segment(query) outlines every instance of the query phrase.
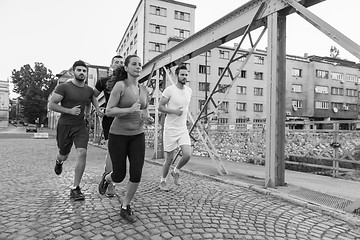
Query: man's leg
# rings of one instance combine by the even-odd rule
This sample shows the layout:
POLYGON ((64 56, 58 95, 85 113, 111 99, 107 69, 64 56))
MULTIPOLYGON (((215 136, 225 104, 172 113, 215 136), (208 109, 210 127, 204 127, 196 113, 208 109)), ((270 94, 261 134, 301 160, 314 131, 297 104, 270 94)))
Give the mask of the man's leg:
POLYGON ((182 156, 179 161, 176 167, 179 171, 184 165, 186 165, 190 159, 191 155, 192 149, 190 145, 183 145, 181 146, 182 156))
POLYGON ((56 158, 56 163, 54 169, 54 170, 57 175, 60 175, 62 172, 62 168, 63 162, 67 160, 68 157, 68 153, 67 155, 61 155, 59 152, 56 158))
POLYGON ((88 149, 83 148, 79 148, 77 149, 78 157, 77 162, 75 166, 75 172, 74 183, 74 187, 75 187, 79 186, 85 169, 86 164, 87 150, 88 149))
POLYGON ((172 163, 174 155, 174 151, 169 151, 171 152, 165 152, 165 159, 163 165, 162 171, 162 175, 159 187, 160 187, 161 190, 167 191, 169 190, 166 184, 166 179, 172 163))
POLYGON ((76 201, 80 200, 84 200, 85 198, 84 194, 81 191, 80 186, 79 186, 85 169, 86 163, 87 148, 77 148, 78 159, 77 160, 75 167, 75 173, 73 186, 70 191, 70 197, 74 199, 76 201))
POLYGON ((106 140, 107 152, 105 156, 105 172, 109 173, 112 172, 113 168, 112 166, 112 162, 110 156, 108 148, 108 140, 106 140))
MULTIPOLYGON (((105 173, 109 173, 113 171, 112 163, 108 149, 107 147, 107 152, 105 158, 105 173)), ((110 183, 105 194, 106 196, 110 197, 114 197, 115 195, 115 187, 113 183, 110 183)), ((106 146, 108 146, 108 140, 106 140, 106 146)))
POLYGON ((173 172, 171 172, 172 177, 174 178, 174 183, 179 186, 180 184, 180 176, 179 171, 183 166, 187 164, 190 159, 192 150, 190 145, 181 145, 181 147, 182 155, 173 172))

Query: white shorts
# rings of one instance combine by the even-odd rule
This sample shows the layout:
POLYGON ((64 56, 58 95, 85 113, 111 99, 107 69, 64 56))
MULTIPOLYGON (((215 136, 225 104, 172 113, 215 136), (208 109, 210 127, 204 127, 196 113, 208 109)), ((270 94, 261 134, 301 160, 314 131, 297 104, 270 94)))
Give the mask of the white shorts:
POLYGON ((170 152, 176 149, 180 146, 185 145, 191 145, 190 137, 187 128, 166 128, 165 126, 163 135, 164 149, 165 152, 170 152))

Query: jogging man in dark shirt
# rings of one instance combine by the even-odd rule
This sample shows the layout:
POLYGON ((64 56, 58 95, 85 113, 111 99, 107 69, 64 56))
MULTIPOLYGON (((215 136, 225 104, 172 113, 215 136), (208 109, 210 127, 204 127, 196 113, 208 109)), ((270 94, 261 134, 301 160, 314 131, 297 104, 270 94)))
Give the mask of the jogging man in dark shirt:
MULTIPOLYGON (((96 97, 100 95, 101 92, 103 92, 105 99, 105 104, 104 108, 106 108, 109 99, 113 84, 109 82, 115 79, 112 79, 119 69, 119 67, 123 67, 124 64, 122 56, 117 55, 112 58, 111 64, 109 70, 108 76, 100 79, 97 82, 94 89, 94 94, 96 97)), ((104 115, 102 119, 102 127, 106 144, 107 146, 108 142, 109 130, 112 123, 114 117, 109 117, 104 115)), ((108 173, 112 171, 112 163, 108 152, 105 157, 105 173, 108 173)), ((107 189, 106 196, 111 197, 115 196, 115 188, 113 184, 110 184, 107 189)))
POLYGON ((56 162, 54 170, 57 175, 61 174, 64 161, 66 161, 73 145, 74 144, 77 151, 78 157, 75 167, 75 173, 73 185, 70 191, 70 197, 76 200, 82 200, 86 199, 79 186, 86 166, 87 147, 89 138, 89 132, 84 117, 90 113, 91 102, 94 105, 97 112, 99 111, 99 107, 97 99, 94 95, 93 89, 85 84, 85 82, 87 75, 87 66, 83 61, 79 60, 73 64, 74 78, 64 83, 58 85, 55 89, 49 101, 49 109, 53 111, 61 113, 57 126, 57 132, 56 139, 59 152, 56 158, 56 162))

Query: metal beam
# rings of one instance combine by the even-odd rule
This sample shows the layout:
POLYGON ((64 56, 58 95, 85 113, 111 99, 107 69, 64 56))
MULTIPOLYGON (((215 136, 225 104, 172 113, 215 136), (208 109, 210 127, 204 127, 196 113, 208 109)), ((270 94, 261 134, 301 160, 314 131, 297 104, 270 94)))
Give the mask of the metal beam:
POLYGON ((360 60, 360 46, 356 43, 337 30, 327 23, 308 10, 303 6, 294 0, 283 0, 285 1, 295 9, 298 14, 311 24, 322 32, 331 39, 340 45, 360 60))
MULTIPOLYGON (((171 67, 190 59, 211 49, 219 46, 238 37, 243 35, 252 19, 260 7, 264 3, 266 6, 263 11, 256 19, 251 30, 254 30, 260 27, 265 26, 267 22, 266 17, 275 12, 288 9, 289 8, 289 4, 282 0, 252 0, 233 11, 201 30, 159 55, 155 57, 143 66, 142 74, 139 80, 140 82, 144 82, 147 80, 147 76, 151 74, 153 65, 156 64, 155 70, 167 65, 171 67)), ((300 0, 304 6, 311 6, 325 0, 300 0)), ((286 14, 290 14, 294 12, 288 10, 286 14)))
POLYGON ((285 185, 285 104, 286 82, 286 16, 282 16, 278 13, 274 13, 268 17, 268 41, 267 60, 268 64, 267 69, 267 81, 266 128, 265 180, 265 187, 273 187, 285 185))

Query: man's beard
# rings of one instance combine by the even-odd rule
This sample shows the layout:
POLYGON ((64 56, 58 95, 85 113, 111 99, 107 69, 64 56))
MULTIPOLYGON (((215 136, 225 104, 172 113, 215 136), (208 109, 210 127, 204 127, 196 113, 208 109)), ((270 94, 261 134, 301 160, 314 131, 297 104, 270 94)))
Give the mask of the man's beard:
POLYGON ((84 81, 85 80, 85 76, 81 74, 82 75, 76 76, 75 75, 75 79, 79 81, 84 81), (82 78, 79 77, 82 76, 82 78))
POLYGON ((180 83, 184 85, 186 84, 186 79, 182 79, 178 81, 180 82, 178 83, 180 83))

